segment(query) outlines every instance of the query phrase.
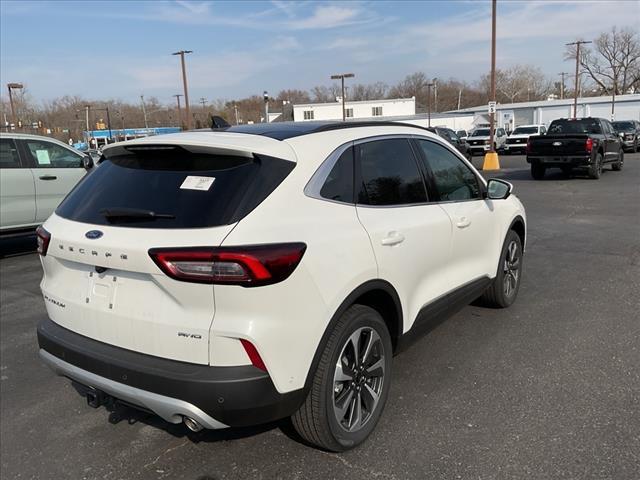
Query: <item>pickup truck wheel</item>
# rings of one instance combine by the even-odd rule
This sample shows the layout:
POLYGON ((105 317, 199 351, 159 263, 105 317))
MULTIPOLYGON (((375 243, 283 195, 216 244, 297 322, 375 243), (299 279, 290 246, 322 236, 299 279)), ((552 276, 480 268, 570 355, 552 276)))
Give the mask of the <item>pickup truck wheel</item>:
POLYGON ((374 429, 384 408, 390 387, 392 348, 391 338, 384 320, 377 311, 367 306, 356 304, 347 309, 338 321, 325 347, 305 402, 292 417, 293 426, 304 440, 323 449, 336 452, 345 451, 362 443, 374 429))
POLYGON ((618 161, 612 163, 612 170, 615 171, 621 171, 624 164, 624 154, 622 150, 620 150, 618 158, 618 161))
POLYGON ((522 273, 523 257, 522 246, 520 238, 515 231, 510 230, 505 239, 499 262, 497 274, 491 285, 480 298, 482 302, 491 306, 501 308, 509 307, 515 300, 519 289, 522 273))
POLYGON ((544 178, 546 170, 546 168, 545 167, 538 164, 532 164, 531 167, 531 173, 532 177, 536 180, 540 180, 544 178))
POLYGON ((595 160, 589 168, 589 169, 588 173, 590 178, 594 179, 598 179, 601 177, 602 171, 602 156, 599 152, 596 156, 595 160))

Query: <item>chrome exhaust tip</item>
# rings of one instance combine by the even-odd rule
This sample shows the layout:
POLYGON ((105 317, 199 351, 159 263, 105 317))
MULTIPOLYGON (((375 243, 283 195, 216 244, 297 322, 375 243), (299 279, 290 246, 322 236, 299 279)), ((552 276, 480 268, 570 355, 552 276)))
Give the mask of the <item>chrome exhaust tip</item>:
POLYGON ((187 428, 193 432, 197 432, 201 431, 204 427, 199 423, 195 420, 189 417, 185 416, 184 415, 183 420, 183 421, 187 428))

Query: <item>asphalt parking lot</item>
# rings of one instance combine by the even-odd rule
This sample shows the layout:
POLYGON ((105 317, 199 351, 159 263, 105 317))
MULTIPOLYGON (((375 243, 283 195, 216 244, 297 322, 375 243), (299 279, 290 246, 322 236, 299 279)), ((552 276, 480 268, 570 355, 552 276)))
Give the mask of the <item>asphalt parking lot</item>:
POLYGON ((3 243, 4 258, 0 260, 1 478, 145 479, 168 478, 207 480, 228 478, 287 479, 371 478, 390 479, 470 479, 565 478, 640 479, 640 154, 627 154, 623 172, 606 171, 599 181, 552 172, 544 181, 532 181, 523 156, 501 156, 502 170, 494 176, 512 181, 528 212, 529 233, 523 281, 516 304, 505 311, 469 306, 394 359, 392 388, 385 412, 373 436, 359 449, 339 455, 314 450, 296 441, 287 421, 251 429, 191 433, 183 425, 170 425, 157 418, 125 407, 91 410, 68 382, 56 376, 38 361, 35 327, 45 310, 38 286, 42 274, 36 253, 19 253, 32 245, 33 240, 3 243))

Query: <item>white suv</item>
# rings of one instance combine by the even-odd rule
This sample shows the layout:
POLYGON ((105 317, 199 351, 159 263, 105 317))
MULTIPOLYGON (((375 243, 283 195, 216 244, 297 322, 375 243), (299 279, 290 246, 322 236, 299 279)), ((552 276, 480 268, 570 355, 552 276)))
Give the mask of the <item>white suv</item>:
POLYGON ((408 340, 480 296, 493 305, 507 307, 515 300, 520 282, 526 226, 524 209, 508 183, 495 179, 486 183, 470 163, 445 141, 419 127, 393 123, 321 123, 234 126, 222 131, 197 131, 136 140, 105 147, 103 163, 70 194, 39 231, 38 241, 44 273, 41 285, 48 316, 37 328, 41 358, 56 372, 86 386, 89 403, 95 407, 112 398, 150 410, 172 423, 184 422, 192 430, 252 425, 290 416, 303 439, 328 450, 343 451, 361 443, 375 427, 387 399, 392 373, 392 357, 408 340))

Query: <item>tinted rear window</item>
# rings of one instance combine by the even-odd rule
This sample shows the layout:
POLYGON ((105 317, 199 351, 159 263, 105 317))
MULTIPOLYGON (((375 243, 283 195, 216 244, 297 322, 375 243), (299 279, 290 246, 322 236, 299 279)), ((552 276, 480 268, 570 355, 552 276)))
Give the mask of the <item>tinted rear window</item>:
POLYGON ((227 225, 238 221, 263 201, 286 177, 296 164, 291 162, 266 156, 245 157, 192 153, 182 149, 150 150, 107 158, 92 172, 83 179, 55 211, 59 216, 79 222, 107 225, 148 228, 200 228, 227 225), (114 217, 104 213, 116 211, 154 212, 162 218, 152 218, 143 215, 114 217))
POLYGON ((554 120, 550 125, 548 132, 551 134, 590 134, 588 133, 597 134, 602 133, 600 125, 598 121, 594 119, 582 119, 578 120, 554 120))

